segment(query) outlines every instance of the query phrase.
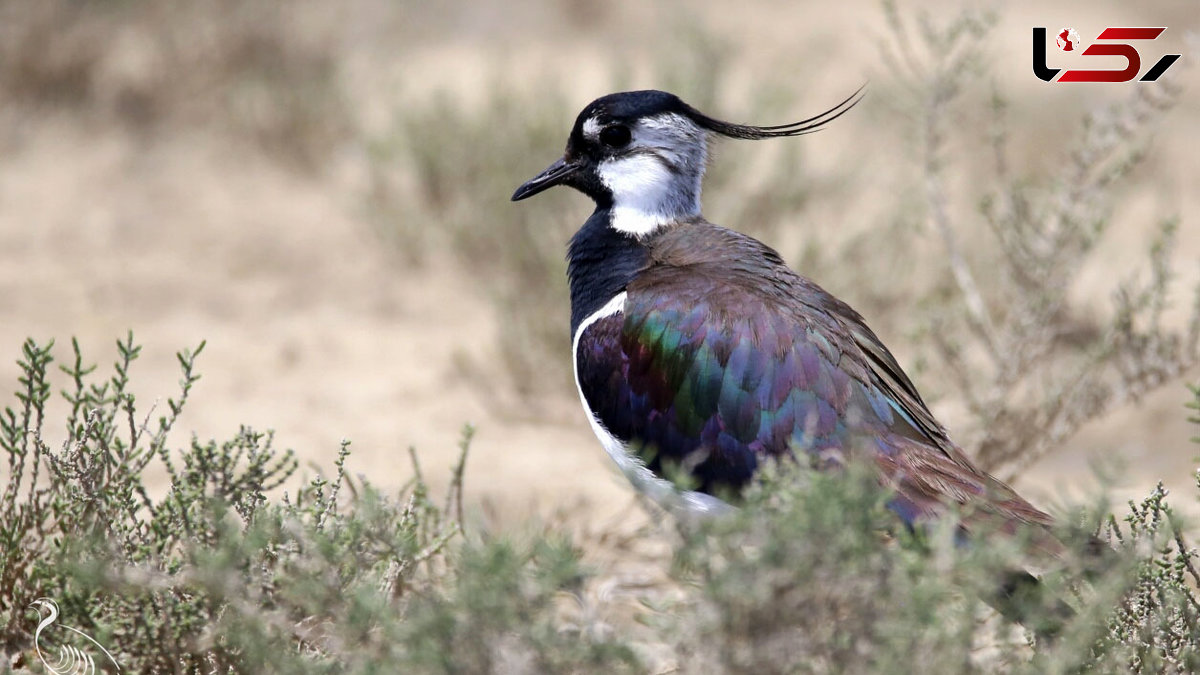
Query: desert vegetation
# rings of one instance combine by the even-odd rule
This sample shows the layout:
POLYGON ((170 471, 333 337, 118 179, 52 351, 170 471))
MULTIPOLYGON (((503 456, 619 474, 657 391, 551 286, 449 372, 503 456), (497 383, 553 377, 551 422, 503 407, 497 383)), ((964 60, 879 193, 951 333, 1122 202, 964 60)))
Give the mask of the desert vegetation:
MULTIPOLYGON (((999 576, 1021 560, 1019 543, 1008 537, 979 537, 969 548, 956 545, 952 521, 928 532, 897 531, 882 488, 865 472, 829 475, 783 464, 766 473, 737 515, 678 530, 643 531, 634 536, 668 538, 675 550, 664 582, 642 590, 638 623, 621 623, 621 604, 598 590, 604 579, 567 532, 554 527, 498 536, 471 530, 461 506, 472 428, 464 428, 457 465, 443 500, 435 498, 413 454, 413 480, 399 494, 384 495, 365 478, 345 474, 346 443, 330 472, 276 498, 269 495, 297 470, 294 454, 274 448, 271 434, 244 428, 224 442, 194 438, 181 448, 166 440, 198 379, 197 350, 179 352, 180 390, 159 415, 141 410, 127 388, 140 348, 130 336, 118 342, 112 373, 102 372, 75 348, 56 376, 52 344, 25 343, 15 404, 4 410, 1 441, 9 466, 0 517, 3 635, 12 668, 36 670, 27 597, 54 598, 64 621, 110 646, 121 668, 134 672, 699 672, 893 672, 919 667, 934 672, 1190 672, 1200 665, 1196 554, 1161 487, 1117 516, 1104 504, 1076 511, 1059 535, 1074 546, 1021 611, 1030 616, 1053 616, 1067 602, 1072 612, 1044 638, 1005 622, 984 603, 999 576), (47 447, 44 408, 59 380, 71 409, 62 448, 47 447), (142 475, 152 461, 171 475, 171 488, 161 497, 151 496, 142 475), (1117 551, 1099 576, 1089 564, 1092 532, 1117 551)), ((636 555, 629 540, 613 543, 636 555)))

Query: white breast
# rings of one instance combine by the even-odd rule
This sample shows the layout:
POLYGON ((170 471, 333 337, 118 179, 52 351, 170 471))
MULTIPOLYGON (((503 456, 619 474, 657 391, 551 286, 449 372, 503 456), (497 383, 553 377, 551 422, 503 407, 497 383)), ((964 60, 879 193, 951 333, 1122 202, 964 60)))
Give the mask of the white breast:
POLYGON ((643 461, 629 450, 626 444, 609 432, 592 412, 580 385, 577 358, 580 339, 584 332, 599 319, 622 313, 627 295, 623 291, 582 322, 573 337, 572 350, 572 361, 576 384, 582 406, 593 431, 608 454, 638 491, 646 495, 664 508, 678 516, 706 516, 729 512, 733 507, 718 498, 697 491, 680 491, 670 482, 656 475, 646 467, 643 461))

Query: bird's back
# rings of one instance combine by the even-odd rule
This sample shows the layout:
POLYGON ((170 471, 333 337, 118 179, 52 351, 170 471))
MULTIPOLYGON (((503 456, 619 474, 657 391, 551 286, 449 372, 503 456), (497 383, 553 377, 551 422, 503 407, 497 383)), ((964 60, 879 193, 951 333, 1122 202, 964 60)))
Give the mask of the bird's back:
POLYGON ((647 255, 626 287, 622 310, 594 322, 577 337, 576 368, 581 392, 597 421, 657 476, 686 477, 690 488, 709 494, 734 494, 749 481, 765 457, 809 458, 818 467, 837 466, 853 460, 874 461, 885 483, 896 491, 891 506, 909 525, 936 515, 957 502, 1010 521, 1046 524, 1050 519, 1006 486, 976 468, 949 439, 896 361, 855 310, 787 267, 775 251, 752 238, 698 219, 666 229, 643 242, 647 255))

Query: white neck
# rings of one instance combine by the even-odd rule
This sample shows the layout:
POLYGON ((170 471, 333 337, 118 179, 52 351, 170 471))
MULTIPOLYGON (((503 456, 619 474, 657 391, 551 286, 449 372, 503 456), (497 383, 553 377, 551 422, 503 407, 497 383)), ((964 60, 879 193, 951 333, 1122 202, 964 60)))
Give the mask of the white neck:
POLYGON ((651 154, 642 154, 611 163, 611 167, 601 167, 601 178, 613 193, 613 206, 611 210, 611 225, 619 231, 639 237, 647 235, 665 225, 699 215, 700 211, 699 175, 689 184, 684 177, 672 172, 659 157, 651 154))

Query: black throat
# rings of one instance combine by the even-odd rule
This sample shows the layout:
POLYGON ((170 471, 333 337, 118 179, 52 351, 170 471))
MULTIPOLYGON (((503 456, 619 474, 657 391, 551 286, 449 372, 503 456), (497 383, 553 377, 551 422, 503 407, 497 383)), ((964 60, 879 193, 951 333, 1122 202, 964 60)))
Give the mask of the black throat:
POLYGON ((648 264, 649 252, 646 243, 617 231, 610 226, 611 212, 609 208, 599 206, 570 241, 567 258, 571 303, 571 335, 574 336, 580 324, 622 291, 648 264))

